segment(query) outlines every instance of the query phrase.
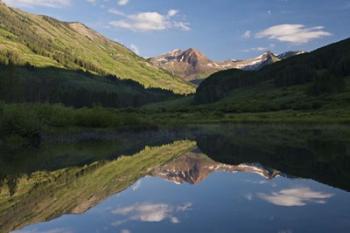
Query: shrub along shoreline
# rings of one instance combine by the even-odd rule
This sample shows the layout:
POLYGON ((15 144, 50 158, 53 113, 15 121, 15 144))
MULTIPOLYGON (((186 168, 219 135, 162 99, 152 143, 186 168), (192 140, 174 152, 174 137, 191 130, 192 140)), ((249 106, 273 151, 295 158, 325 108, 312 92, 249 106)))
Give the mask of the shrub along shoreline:
POLYGON ((162 112, 149 110, 133 109, 121 109, 105 108, 98 106, 87 108, 81 108, 77 109, 57 104, 8 104, 0 103, 0 144, 11 145, 15 147, 29 146, 38 146, 41 142, 41 135, 46 132, 52 133, 73 130, 77 131, 93 129, 126 130, 136 129, 141 130, 162 127, 176 126, 194 124, 229 123, 246 123, 291 124, 350 124, 350 112, 340 109, 332 109, 320 111, 282 111, 250 113, 227 113, 219 111, 207 110, 196 110, 184 112, 168 111, 162 112))

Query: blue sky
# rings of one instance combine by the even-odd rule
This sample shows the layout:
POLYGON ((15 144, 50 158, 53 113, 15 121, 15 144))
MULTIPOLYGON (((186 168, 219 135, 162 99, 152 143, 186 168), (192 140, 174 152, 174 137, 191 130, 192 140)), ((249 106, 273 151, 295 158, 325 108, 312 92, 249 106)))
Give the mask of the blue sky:
POLYGON ((185 49, 190 47, 199 49, 209 57, 217 60, 246 58, 255 56, 267 50, 279 53, 289 50, 304 50, 309 51, 327 44, 350 37, 350 0, 246 0, 242 1, 234 0, 2 0, 8 4, 35 13, 48 15, 66 21, 79 21, 89 26, 108 37, 122 43, 145 57, 154 56, 176 48, 185 49))

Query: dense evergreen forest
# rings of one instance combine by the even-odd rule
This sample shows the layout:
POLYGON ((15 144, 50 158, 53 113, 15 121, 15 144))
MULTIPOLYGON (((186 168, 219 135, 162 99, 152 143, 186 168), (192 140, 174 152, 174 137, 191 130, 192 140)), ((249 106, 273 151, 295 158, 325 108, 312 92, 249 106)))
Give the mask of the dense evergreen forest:
POLYGON ((13 65, 11 59, 7 65, 0 64, 0 99, 8 103, 62 103, 68 106, 81 107, 98 105, 106 107, 114 107, 118 108, 125 107, 138 107, 147 103, 160 101, 176 97, 172 92, 158 89, 145 89, 142 85, 130 80, 120 80, 116 77, 111 75, 100 76, 79 70, 75 71, 51 67, 43 68, 38 68, 28 64, 23 66, 19 66, 13 65))

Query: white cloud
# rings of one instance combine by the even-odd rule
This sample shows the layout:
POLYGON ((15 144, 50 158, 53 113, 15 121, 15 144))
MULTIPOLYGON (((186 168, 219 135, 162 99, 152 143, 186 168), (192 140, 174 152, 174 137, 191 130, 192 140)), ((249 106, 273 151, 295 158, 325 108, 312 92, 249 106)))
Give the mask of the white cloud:
POLYGON ((118 5, 123 6, 128 4, 129 2, 129 0, 118 0, 118 5))
POLYGON ((178 11, 174 10, 170 10, 165 16, 157 12, 144 12, 136 14, 130 15, 124 15, 125 19, 110 22, 110 25, 114 26, 114 27, 126 29, 134 31, 160 31, 173 28, 179 29, 185 31, 191 30, 188 22, 174 20, 173 18, 177 15, 178 11))
POLYGON ((276 25, 266 29, 256 34, 257 38, 265 38, 278 40, 282 42, 285 42, 299 44, 307 43, 315 39, 323 37, 333 35, 325 30, 323 26, 312 27, 308 28, 304 25, 300 24, 283 24, 281 25, 276 25))
POLYGON ((253 195, 250 193, 249 193, 245 195, 245 198, 250 201, 254 200, 253 199, 253 195))
POLYGON ((119 232, 122 233, 131 233, 131 231, 127 229, 123 229, 119 232))
POLYGON ((13 6, 39 6, 57 8, 62 7, 69 6, 71 2, 71 0, 2 0, 6 3, 13 6))
POLYGON ((252 34, 250 30, 248 30, 244 32, 242 36, 243 38, 247 39, 251 38, 251 34, 252 34))
POLYGON ((191 203, 187 203, 183 205, 175 206, 176 207, 163 203, 139 203, 141 204, 136 204, 129 206, 118 208, 112 211, 112 213, 118 215, 127 217, 127 220, 121 220, 113 225, 118 226, 128 221, 156 222, 160 222, 167 219, 175 225, 181 221, 174 215, 177 213, 184 212, 190 209, 192 205, 191 203))
POLYGON ((334 195, 329 193, 316 192, 312 190, 309 188, 296 188, 292 189, 285 189, 278 192, 274 192, 271 194, 264 194, 262 193, 258 194, 258 197, 266 201, 275 205, 288 207, 297 206, 304 206, 308 203, 310 202, 315 203, 322 204, 326 203, 327 199, 331 198, 334 195))
POLYGON ((172 9, 168 11, 168 17, 172 17, 176 15, 177 15, 178 11, 173 9, 172 9))
POLYGON ((173 224, 177 224, 180 223, 179 219, 176 217, 171 217, 170 220, 173 224))
POLYGON ((175 21, 173 22, 172 23, 172 27, 177 28, 183 31, 190 31, 191 29, 188 23, 187 22, 175 21))

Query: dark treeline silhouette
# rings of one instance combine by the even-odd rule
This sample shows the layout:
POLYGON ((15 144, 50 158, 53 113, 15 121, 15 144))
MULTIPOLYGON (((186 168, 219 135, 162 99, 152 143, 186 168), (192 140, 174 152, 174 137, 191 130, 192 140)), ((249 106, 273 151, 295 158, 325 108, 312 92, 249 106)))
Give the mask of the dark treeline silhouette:
POLYGON ((116 77, 111 75, 103 76, 96 75, 80 70, 75 71, 50 67, 42 68, 35 67, 28 64, 21 66, 13 65, 11 60, 6 64, 0 64, 0 100, 10 103, 61 103, 68 106, 79 107, 88 107, 96 105, 100 105, 106 107, 114 107, 118 108, 127 107, 138 107, 145 104, 164 100, 176 97, 172 92, 159 89, 147 89, 135 82, 130 80, 120 80, 116 77))
POLYGON ((240 88, 253 87, 268 81, 272 82, 275 87, 286 87, 294 85, 311 84, 307 90, 308 94, 315 96, 326 93, 333 93, 342 91, 345 86, 345 82, 344 78, 350 75, 350 38, 343 41, 321 48, 312 52, 293 57, 273 64, 265 67, 261 70, 257 71, 251 71, 229 70, 216 73, 211 76, 200 85, 195 96, 195 102, 199 104, 215 102, 225 97, 235 89, 240 88))

